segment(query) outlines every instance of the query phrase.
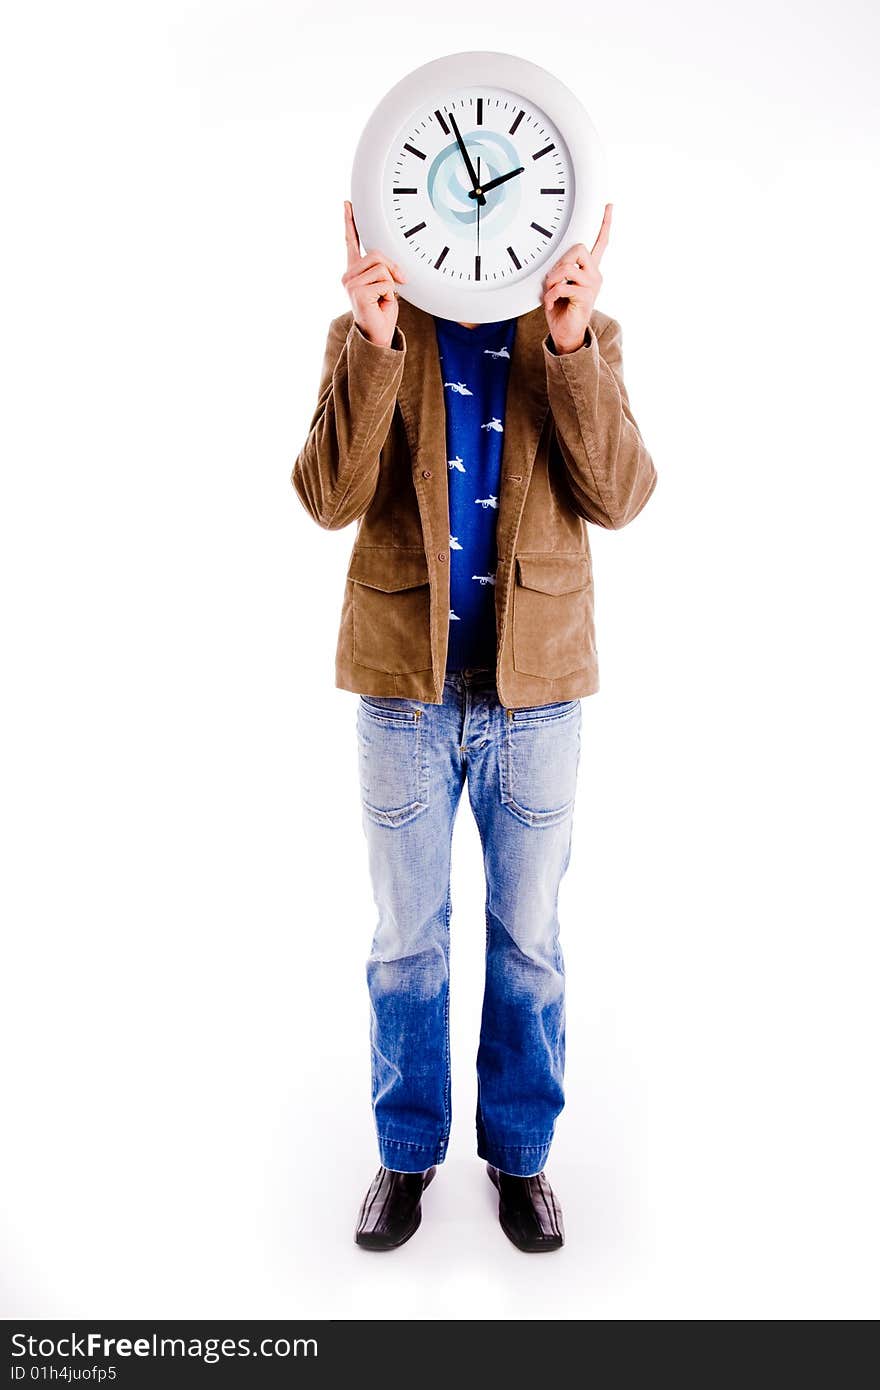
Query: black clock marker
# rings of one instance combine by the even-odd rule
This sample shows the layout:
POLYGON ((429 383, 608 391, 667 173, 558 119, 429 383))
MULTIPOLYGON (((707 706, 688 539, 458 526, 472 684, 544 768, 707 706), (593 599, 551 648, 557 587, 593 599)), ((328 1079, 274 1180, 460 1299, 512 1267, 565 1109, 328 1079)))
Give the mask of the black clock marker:
POLYGON ((478 282, 481 278, 481 259, 480 255, 475 255, 475 278, 478 282))
POLYGON ((444 246, 440 254, 434 264, 434 268, 440 268, 449 250, 449 246, 444 246))
POLYGON ((540 194, 557 195, 564 195, 566 189, 562 188, 540 188, 540 194))
POLYGON ((520 109, 510 128, 508 133, 512 135, 515 133, 520 123, 524 116, 524 110, 520 109))
POLYGON ((543 227, 535 222, 531 222, 531 227, 548 238, 552 236, 552 232, 543 227))
POLYGON ((519 270, 521 268, 521 264, 516 254, 511 246, 507 246, 507 250, 508 254, 513 262, 514 266, 519 270))
POLYGON ((477 99, 477 105, 476 124, 483 124, 483 100, 481 97, 477 99))
POLYGON ((439 108, 434 114, 443 131, 447 135, 450 133, 449 128, 439 108))
MULTIPOLYGON (((395 187, 392 191, 396 194, 418 194, 418 189, 414 187, 395 187)), ((541 190, 545 192, 549 190, 541 190)))
POLYGON ((552 151, 555 147, 555 145, 551 143, 537 152, 532 156, 533 160, 537 160, 552 151))
POLYGON ((404 143, 404 149, 423 160, 427 157, 423 152, 408 143, 404 143))
MULTIPOLYGON (((426 227, 426 223, 423 221, 413 227, 404 233, 404 234, 407 239, 426 227)), ((548 232, 547 235, 551 235, 548 232)))

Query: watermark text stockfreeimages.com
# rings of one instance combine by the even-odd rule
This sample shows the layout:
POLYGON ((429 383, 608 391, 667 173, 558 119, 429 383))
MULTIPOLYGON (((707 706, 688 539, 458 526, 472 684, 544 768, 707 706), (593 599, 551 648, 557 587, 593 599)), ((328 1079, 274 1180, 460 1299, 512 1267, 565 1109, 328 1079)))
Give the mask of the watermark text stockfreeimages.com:
MULTIPOLYGON (((165 1337, 155 1333, 138 1337, 108 1337, 98 1331, 84 1333, 70 1333, 54 1338, 14 1332, 11 1337, 11 1355, 23 1361, 63 1358, 110 1362, 116 1359, 139 1358, 162 1358, 197 1359, 209 1364, 239 1357, 318 1357, 318 1346, 316 1338, 265 1337, 256 1341, 249 1337, 165 1337)), ((25 1371, 24 1363, 13 1368, 13 1379, 20 1378, 14 1371, 25 1371)))

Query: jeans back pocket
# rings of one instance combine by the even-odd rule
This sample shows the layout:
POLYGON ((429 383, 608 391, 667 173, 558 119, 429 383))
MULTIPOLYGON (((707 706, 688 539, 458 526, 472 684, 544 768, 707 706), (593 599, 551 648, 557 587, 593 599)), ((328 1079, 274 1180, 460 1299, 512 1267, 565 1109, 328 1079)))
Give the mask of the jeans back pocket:
POLYGON ((394 698, 360 696, 357 716, 357 729, 361 799, 365 814, 377 824, 394 827, 404 824, 426 810, 428 803, 428 771, 424 756, 422 728, 422 711, 394 698))
POLYGON ((538 827, 557 824, 572 812, 575 797, 580 750, 581 702, 576 699, 509 711, 505 721, 504 742, 500 759, 501 799, 510 812, 529 826, 538 827))

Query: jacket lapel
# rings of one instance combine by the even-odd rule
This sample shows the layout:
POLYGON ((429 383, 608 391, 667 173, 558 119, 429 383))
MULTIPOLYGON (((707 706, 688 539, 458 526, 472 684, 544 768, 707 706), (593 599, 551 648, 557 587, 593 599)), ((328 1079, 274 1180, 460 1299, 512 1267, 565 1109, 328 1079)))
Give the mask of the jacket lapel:
MULTIPOLYGON (((433 316, 400 298, 398 321, 406 340, 406 364, 397 397, 409 445, 427 551, 448 551, 449 523, 445 404, 433 316)), ((549 406, 542 344, 548 330, 542 305, 518 318, 507 391, 502 454, 502 472, 497 529, 499 555, 507 559, 518 529, 533 464, 549 406)))
POLYGON ((497 546, 500 559, 505 562, 509 559, 518 530, 532 469, 549 406, 542 343, 548 331, 543 305, 518 317, 507 390, 502 457, 502 473, 497 524, 497 546))
POLYGON ((433 317, 401 298, 399 302, 398 321, 406 340, 406 361, 398 393, 398 401, 408 441, 426 548, 427 552, 449 551, 449 516, 446 447, 445 406, 433 317))

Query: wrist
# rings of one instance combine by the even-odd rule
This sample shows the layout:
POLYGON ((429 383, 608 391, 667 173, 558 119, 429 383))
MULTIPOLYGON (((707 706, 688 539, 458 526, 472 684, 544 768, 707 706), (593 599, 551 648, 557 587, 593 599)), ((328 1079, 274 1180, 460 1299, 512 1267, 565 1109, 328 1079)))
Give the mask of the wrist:
POLYGON ((551 333, 549 339, 550 346, 555 355, 560 356, 570 355, 584 347, 589 347, 591 342, 591 334, 588 326, 579 339, 560 339, 551 333))
POLYGON ((363 338, 374 346, 381 348, 391 348, 394 342, 396 331, 396 325, 392 330, 390 335, 384 335, 380 338, 375 337, 361 324, 355 318, 354 322, 356 327, 363 338))

